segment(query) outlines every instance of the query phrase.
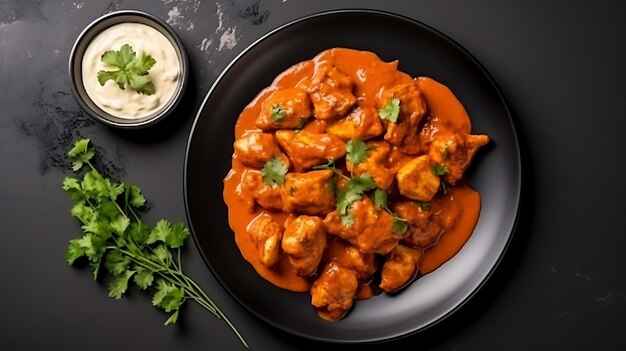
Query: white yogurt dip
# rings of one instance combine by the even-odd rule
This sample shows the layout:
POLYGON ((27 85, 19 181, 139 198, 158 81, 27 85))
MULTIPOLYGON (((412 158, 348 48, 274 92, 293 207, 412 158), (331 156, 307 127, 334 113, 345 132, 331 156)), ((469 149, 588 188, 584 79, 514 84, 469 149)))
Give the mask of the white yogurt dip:
POLYGON ((87 93, 93 102, 104 111, 114 116, 125 119, 139 119, 150 115, 160 110, 172 97, 178 87, 181 73, 180 64, 176 50, 168 39, 157 30, 147 25, 139 23, 121 23, 112 26, 99 33, 88 45, 82 59, 82 76, 83 84, 87 93), (113 71, 119 68, 101 62, 101 55, 105 52, 111 50, 117 51, 125 44, 129 44, 138 56, 143 52, 153 57, 157 62, 149 69, 148 73, 155 87, 155 94, 149 95, 140 94, 128 86, 123 90, 118 87, 114 80, 108 80, 102 87, 98 81, 97 75, 100 70, 113 71))

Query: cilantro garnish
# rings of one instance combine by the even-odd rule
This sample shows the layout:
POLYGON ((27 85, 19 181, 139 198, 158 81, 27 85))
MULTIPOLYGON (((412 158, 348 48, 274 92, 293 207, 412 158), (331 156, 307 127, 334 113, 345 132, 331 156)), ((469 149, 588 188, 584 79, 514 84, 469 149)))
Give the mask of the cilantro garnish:
POLYGON ((360 175, 352 178, 346 183, 345 187, 338 192, 336 198, 336 208, 342 217, 342 224, 346 226, 350 226, 354 223, 354 219, 349 212, 349 210, 352 204, 360 199, 365 191, 374 189, 376 186, 369 174, 364 173, 360 175))
POLYGON ((312 168, 317 170, 322 169, 328 169, 334 171, 336 171, 336 167, 335 163, 333 159, 328 159, 326 164, 325 164, 314 166, 312 168))
POLYGON ((97 75, 100 85, 104 86, 105 82, 109 80, 114 80, 120 89, 125 90, 126 85, 140 94, 151 95, 155 93, 155 87, 148 74, 148 71, 157 61, 151 56, 142 51, 139 57, 130 45, 124 43, 118 51, 110 50, 101 55, 101 61, 107 64, 118 68, 118 70, 110 71, 100 70, 97 75))
POLYGON ((270 116, 273 121, 278 122, 285 118, 286 116, 286 112, 282 109, 278 103, 275 103, 272 107, 271 109, 270 116))
POLYGON ((394 218, 394 222, 392 226, 392 231, 404 233, 408 228, 408 224, 406 223, 406 219, 400 217, 388 207, 387 192, 381 189, 377 188, 374 192, 372 197, 375 206, 380 209, 384 209, 386 211, 394 218))
POLYGON ((361 140, 357 138, 351 138, 346 144, 346 159, 354 165, 358 164, 364 161, 367 156, 367 152, 369 149, 366 143, 361 140))
POLYGON ((403 234, 408 230, 408 225, 405 220, 397 218, 393 218, 395 219, 393 224, 392 225, 392 229, 391 227, 392 232, 399 232, 403 234))
POLYGON ((378 114, 381 119, 387 119, 393 123, 397 123, 398 118, 400 109, 400 100, 397 98, 393 98, 382 108, 378 109, 378 114))
POLYGON ((123 181, 117 182, 102 176, 90 161, 96 153, 89 147, 89 139, 77 140, 68 155, 73 162, 73 171, 85 170, 82 178, 65 177, 62 183, 62 188, 69 196, 72 202, 71 215, 80 221, 83 236, 70 240, 65 256, 66 261, 71 265, 80 260, 89 262, 94 280, 99 278, 102 266, 113 277, 108 287, 108 296, 119 300, 128 290, 129 286, 133 283, 141 290, 153 289, 152 304, 164 310, 169 316, 164 325, 177 323, 182 304, 187 300, 193 300, 217 317, 224 320, 247 348, 247 343, 219 308, 192 279, 183 273, 181 263, 181 247, 190 233, 188 228, 182 222, 172 223, 165 219, 158 220, 152 228, 139 217, 138 210, 145 206, 146 200, 138 186, 123 181))
POLYGON ((433 169, 434 174, 438 176, 442 176, 449 172, 449 170, 442 164, 438 164, 434 166, 433 169))
POLYGON ((416 203, 420 208, 421 210, 426 211, 430 210, 431 206, 432 205, 428 202, 418 201, 416 201, 416 203))
POLYGON ((284 183, 284 177, 288 171, 288 169, 281 157, 276 157, 271 160, 266 162, 264 166, 261 171, 263 181, 267 184, 272 186, 281 185, 284 183))

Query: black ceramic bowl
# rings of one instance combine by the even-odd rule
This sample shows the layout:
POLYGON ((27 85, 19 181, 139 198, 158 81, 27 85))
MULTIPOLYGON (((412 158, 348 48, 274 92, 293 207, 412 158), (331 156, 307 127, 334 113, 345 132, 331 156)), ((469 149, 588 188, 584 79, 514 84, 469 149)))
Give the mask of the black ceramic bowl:
POLYGON ((129 129, 135 129, 150 126, 164 119, 172 113, 182 98, 188 81, 188 58, 184 46, 175 31, 164 21, 146 12, 134 10, 121 10, 104 15, 96 19, 85 28, 78 37, 71 51, 69 63, 69 72, 70 84, 75 97, 83 109, 96 120, 106 125, 118 128, 129 129), (99 33, 112 26, 121 23, 139 23, 147 25, 157 30, 167 38, 175 49, 180 67, 180 73, 174 93, 168 101, 159 109, 153 113, 143 117, 130 119, 117 117, 99 108, 89 96, 84 86, 82 76, 82 58, 89 44, 99 33))

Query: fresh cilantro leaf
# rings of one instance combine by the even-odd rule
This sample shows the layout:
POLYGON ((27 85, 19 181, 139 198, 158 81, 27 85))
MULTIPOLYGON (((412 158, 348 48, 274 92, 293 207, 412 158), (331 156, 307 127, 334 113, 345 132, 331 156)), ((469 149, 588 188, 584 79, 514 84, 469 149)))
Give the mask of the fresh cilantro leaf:
POLYGON ((433 169, 434 174, 438 176, 442 176, 449 172, 449 170, 442 164, 438 164, 434 166, 433 169))
POLYGON ((98 258, 89 262, 89 265, 92 272, 92 277, 95 282, 98 279, 99 275, 100 268, 101 266, 102 258, 98 258))
POLYGON ((171 248, 178 248, 182 246, 185 240, 190 234, 189 229, 185 227, 183 223, 178 222, 173 224, 169 233, 165 239, 165 243, 171 248))
POLYGON ((95 155, 95 151, 89 149, 89 145, 90 139, 81 139, 76 141, 72 149, 68 152, 68 156, 72 159, 73 163, 72 170, 77 171, 82 168, 84 164, 88 163, 91 158, 95 155))
POLYGON ((129 234, 132 240, 139 245, 143 245, 147 240, 150 232, 148 227, 142 220, 137 222, 132 222, 130 225, 129 234))
POLYGON ((354 217, 351 213, 347 213, 347 214, 341 216, 341 222, 343 226, 349 227, 353 226, 355 221, 354 217))
POLYGON ((159 307, 163 308, 166 312, 170 312, 178 309, 184 300, 184 290, 181 288, 177 288, 174 284, 169 283, 162 279, 157 280, 156 293, 153 295, 152 304, 159 307))
POLYGON ((151 95, 155 93, 155 87, 148 74, 148 72, 156 62, 154 58, 142 51, 138 57, 131 45, 125 44, 117 51, 106 51, 101 57, 101 61, 118 69, 119 70, 109 71, 102 70, 98 72, 97 78, 102 87, 109 80, 115 81, 119 88, 124 90, 127 85, 138 93, 147 95, 151 95))
POLYGON ((72 202, 81 202, 85 200, 85 196, 82 189, 81 185, 77 178, 65 177, 62 184, 62 189, 67 193, 68 193, 72 202))
POLYGON ((105 251, 105 242, 102 238, 91 233, 87 233, 81 238, 77 240, 77 244, 85 251, 85 255, 91 260, 94 261, 98 259, 102 256, 105 251))
POLYGON ((400 109, 400 100, 397 98, 393 98, 383 107, 378 110, 378 114, 381 119, 386 119, 393 123, 397 123, 399 115, 400 109))
POLYGON ((350 216, 349 209, 354 202, 359 200, 365 191, 374 189, 376 186, 370 175, 365 173, 358 176, 351 178, 346 184, 344 188, 338 191, 337 198, 336 208, 342 216, 342 224, 344 223, 350 225, 354 222, 354 219, 346 218, 350 216))
POLYGON ((108 288, 109 292, 108 296, 117 300, 119 300, 122 296, 128 289, 128 281, 136 271, 128 270, 115 278, 110 284, 108 288))
POLYGON ((131 262, 131 259, 127 256, 123 255, 120 250, 112 250, 106 255, 104 264, 108 271, 115 277, 119 276, 127 270, 127 268, 131 262))
POLYGON ((75 260, 84 256, 85 256, 85 249, 79 245, 78 241, 77 239, 73 239, 69 241, 69 245, 66 252, 66 260, 71 266, 75 261, 75 260))
POLYGON ((392 232, 399 232, 403 234, 408 230, 408 225, 405 220, 402 220, 398 218, 395 218, 391 228, 392 232))
POLYGON ((373 201, 375 206, 380 209, 384 209, 386 211, 394 218, 394 222, 392 226, 392 232, 399 232, 404 233, 408 228, 408 224, 406 223, 406 219, 401 218, 394 212, 388 207, 388 203, 387 192, 381 189, 377 188, 374 192, 373 197, 373 201))
POLYGON ((125 192, 125 199, 126 203, 136 208, 139 208, 145 205, 146 201, 145 197, 142 194, 140 188, 135 185, 127 183, 124 184, 125 192))
POLYGON ((278 103, 276 103, 272 106, 270 114, 271 119, 275 122, 279 122, 282 120, 286 117, 286 112, 282 109, 278 103))
POLYGON ((377 208, 388 209, 387 204, 388 203, 387 196, 387 192, 381 189, 378 188, 374 191, 373 196, 373 200, 374 204, 377 208))
POLYGON ((166 245, 157 245, 153 250, 154 256, 156 261, 160 262, 167 266, 169 266, 172 261, 172 257, 171 252, 164 246, 166 245))
POLYGON ((154 280, 154 275, 152 271, 139 267, 138 267, 136 272, 134 276, 133 277, 135 283, 140 289, 145 290, 152 285, 152 284, 154 280))
POLYGON ((177 321, 179 313, 179 309, 176 309, 165 322, 164 325, 166 325, 166 326, 171 324, 175 324, 177 321))
POLYGON ((369 149, 366 143, 361 140, 357 138, 351 138, 346 144, 346 159, 354 165, 358 164, 364 161, 367 156, 367 152, 369 149))
POLYGON ((130 224, 130 219, 127 217, 123 215, 118 215, 115 219, 110 222, 110 226, 113 231, 114 232, 119 236, 123 236, 126 230, 130 224))
POLYGON ((74 204, 71 209, 70 212, 72 216, 80 220, 84 224, 89 223, 96 219, 96 214, 93 208, 92 208, 84 202, 81 201, 74 204))
POLYGON ((288 170, 281 157, 276 157, 271 160, 266 162, 264 166, 261 171, 263 181, 267 184, 272 186, 281 185, 284 183, 284 176, 287 174, 288 170))
POLYGON ((160 219, 155 225, 148 236, 146 243, 150 244, 154 243, 158 241, 165 242, 168 235, 171 230, 171 225, 169 221, 165 219, 160 219))

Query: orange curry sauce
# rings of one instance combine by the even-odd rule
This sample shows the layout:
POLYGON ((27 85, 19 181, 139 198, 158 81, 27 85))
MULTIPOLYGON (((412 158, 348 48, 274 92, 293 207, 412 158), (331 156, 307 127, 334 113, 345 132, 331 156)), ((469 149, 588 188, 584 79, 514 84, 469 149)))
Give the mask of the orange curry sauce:
MULTIPOLYGON (((359 106, 367 106, 379 109, 381 92, 399 84, 417 83, 427 107, 426 113, 419 127, 419 153, 412 155, 404 154, 395 147, 388 158, 389 167, 395 170, 418 155, 428 154, 433 144, 433 136, 445 140, 456 134, 471 134, 471 122, 463 106, 446 86, 428 77, 414 78, 398 70, 398 61, 384 62, 375 53, 342 48, 333 48, 320 53, 313 59, 296 64, 279 75, 270 86, 261 91, 255 99, 242 111, 236 124, 234 137, 238 140, 246 131, 259 130, 256 123, 262 109, 262 103, 276 90, 298 87, 303 80, 312 78, 321 63, 330 64, 351 78, 354 85, 352 91, 359 106)), ((292 214, 262 209, 258 204, 251 209, 242 185, 244 171, 249 167, 244 166, 235 151, 232 161, 232 169, 224 180, 223 196, 229 210, 229 222, 242 255, 262 277, 279 287, 298 292, 306 292, 310 290, 315 276, 300 277, 284 254, 275 266, 268 268, 261 262, 256 244, 248 231, 250 223, 259 215, 269 215, 284 228, 284 223, 292 214)), ((461 178, 453 184, 443 184, 437 194, 428 204, 427 210, 437 215, 440 228, 431 243, 420 249, 422 253, 417 264, 416 277, 432 272, 456 254, 470 237, 478 220, 480 209, 480 195, 461 178)), ((328 122, 312 117, 302 131, 324 132, 328 122)), ((372 297, 372 289, 365 284, 355 295, 355 300, 372 297)), ((415 207, 406 211, 419 211, 419 204, 415 201, 415 207)), ((470 151, 469 160, 477 147, 470 151)), ((329 242, 333 240, 329 234, 329 242)), ((339 318, 326 318, 330 320, 339 318)))

